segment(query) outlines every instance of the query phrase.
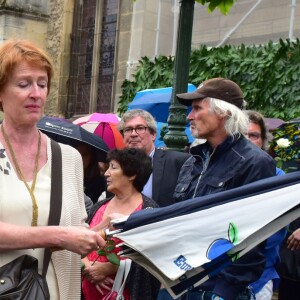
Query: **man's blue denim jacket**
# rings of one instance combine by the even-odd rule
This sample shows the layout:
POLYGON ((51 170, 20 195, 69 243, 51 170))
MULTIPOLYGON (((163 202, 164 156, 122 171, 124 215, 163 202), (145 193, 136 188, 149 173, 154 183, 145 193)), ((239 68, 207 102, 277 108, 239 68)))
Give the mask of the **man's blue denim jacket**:
MULTIPOLYGON (((208 143, 202 144, 191 148, 190 152, 192 155, 184 164, 181 169, 174 195, 175 202, 220 192, 238 187, 255 181, 273 176, 277 173, 274 161, 268 154, 242 136, 228 136, 226 140, 216 148, 212 150, 208 143)), ((236 299, 239 293, 246 289, 249 284, 257 280, 264 270, 265 260, 263 253, 264 248, 264 244, 261 244, 233 263, 222 271, 216 276, 203 283, 199 288, 205 290, 209 290, 225 299, 236 299)))

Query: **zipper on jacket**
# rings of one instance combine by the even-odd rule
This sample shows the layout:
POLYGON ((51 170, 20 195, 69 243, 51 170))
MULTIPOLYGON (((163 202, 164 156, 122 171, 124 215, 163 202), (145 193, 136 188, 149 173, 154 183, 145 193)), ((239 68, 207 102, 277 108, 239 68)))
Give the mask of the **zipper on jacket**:
POLYGON ((204 162, 203 158, 200 156, 199 156, 202 160, 203 165, 203 169, 200 174, 195 188, 194 193, 192 197, 193 198, 195 198, 196 193, 200 182, 202 177, 205 173, 207 169, 212 156, 213 156, 213 155, 215 151, 215 149, 212 150, 214 151, 210 154, 206 164, 204 162))

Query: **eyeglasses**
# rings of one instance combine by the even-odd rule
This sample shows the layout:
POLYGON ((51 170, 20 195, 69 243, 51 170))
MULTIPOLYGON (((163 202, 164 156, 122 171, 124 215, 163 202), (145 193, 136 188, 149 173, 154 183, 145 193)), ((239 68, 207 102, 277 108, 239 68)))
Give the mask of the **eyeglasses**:
POLYGON ((257 132, 249 132, 245 134, 246 138, 247 136, 249 140, 259 140, 257 139, 261 138, 261 134, 257 132))
POLYGON ((124 135, 126 135, 127 136, 132 134, 134 130, 138 135, 145 133, 147 128, 150 128, 146 126, 139 126, 135 128, 129 127, 125 128, 123 131, 124 135))

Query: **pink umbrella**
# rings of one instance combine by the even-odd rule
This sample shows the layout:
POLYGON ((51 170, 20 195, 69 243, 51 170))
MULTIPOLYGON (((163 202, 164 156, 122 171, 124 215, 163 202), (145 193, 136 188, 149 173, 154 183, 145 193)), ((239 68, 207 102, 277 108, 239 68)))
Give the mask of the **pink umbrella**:
POLYGON ((118 124, 119 122, 119 118, 116 114, 112 113, 99 113, 95 112, 95 113, 90 114, 79 118, 73 121, 73 123, 79 125, 89 122, 105 122, 114 124, 118 124))
POLYGON ((119 122, 119 118, 115 114, 111 113, 106 114, 98 113, 93 113, 93 114, 81 117, 73 121, 73 123, 79 125, 88 131, 93 133, 97 135, 103 139, 110 149, 114 149, 116 148, 120 149, 124 148, 123 138, 119 131, 118 132, 117 126, 119 122))

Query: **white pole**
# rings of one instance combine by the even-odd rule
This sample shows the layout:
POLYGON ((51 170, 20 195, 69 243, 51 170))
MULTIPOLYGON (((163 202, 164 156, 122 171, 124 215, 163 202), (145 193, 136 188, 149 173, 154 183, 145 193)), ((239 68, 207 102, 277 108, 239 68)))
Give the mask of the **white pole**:
POLYGON ((175 56, 176 51, 177 39, 177 31, 178 25, 179 11, 178 0, 174 0, 173 13, 174 14, 173 21, 173 31, 172 48, 172 56, 175 56))
POLYGON ((161 16, 161 0, 158 0, 158 8, 157 17, 156 34, 155 49, 154 56, 156 57, 158 55, 159 41, 160 32, 161 16))
MULTIPOLYGON (((129 80, 131 79, 131 74, 134 64, 132 50, 134 42, 134 34, 132 31, 131 34, 129 48, 128 59, 126 65, 126 79, 129 80)), ((137 11, 136 7, 137 5, 135 1, 133 4, 132 16, 131 25, 131 31, 136 30, 136 11, 137 11)))
POLYGON ((294 22, 295 14, 296 4, 296 0, 292 0, 291 9, 290 23, 289 32, 289 39, 293 40, 293 34, 294 22))
POLYGON ((258 0, 256 3, 243 17, 226 35, 223 39, 216 47, 221 47, 230 37, 240 26, 250 15, 263 0, 258 0))

